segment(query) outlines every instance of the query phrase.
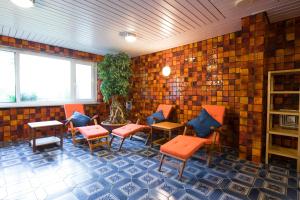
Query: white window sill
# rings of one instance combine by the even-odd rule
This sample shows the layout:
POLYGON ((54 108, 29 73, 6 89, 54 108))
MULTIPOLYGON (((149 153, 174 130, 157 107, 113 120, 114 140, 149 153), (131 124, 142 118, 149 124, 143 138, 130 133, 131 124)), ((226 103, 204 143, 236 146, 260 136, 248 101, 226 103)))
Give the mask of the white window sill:
POLYGON ((95 104, 100 104, 100 102, 92 101, 77 101, 75 102, 42 102, 36 103, 38 102, 32 103, 34 102, 18 103, 0 103, 0 108, 14 108, 31 107, 41 107, 58 106, 63 106, 65 104, 86 104, 90 105, 95 104))

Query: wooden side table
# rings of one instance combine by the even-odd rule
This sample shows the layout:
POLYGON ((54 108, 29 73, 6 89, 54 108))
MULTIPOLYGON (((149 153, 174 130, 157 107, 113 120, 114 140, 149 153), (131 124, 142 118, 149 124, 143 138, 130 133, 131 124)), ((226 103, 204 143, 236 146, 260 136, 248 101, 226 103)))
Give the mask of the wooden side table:
POLYGON ((48 121, 34 122, 28 123, 29 128, 30 126, 29 145, 31 145, 34 153, 36 151, 36 147, 39 146, 55 143, 60 142, 60 147, 63 148, 63 131, 60 131, 60 138, 53 136, 40 138, 36 138, 36 130, 44 129, 51 128, 49 129, 54 129, 55 132, 58 127, 60 129, 63 125, 64 124, 56 120, 52 120, 54 121, 48 121))
POLYGON ((161 145, 162 141, 167 141, 171 140, 172 134, 172 132, 176 130, 181 129, 184 127, 184 124, 169 122, 159 122, 161 123, 156 123, 151 125, 150 138, 151 141, 150 142, 151 148, 153 144, 156 144, 161 145), (169 138, 163 137, 165 138, 156 139, 158 140, 153 141, 153 129, 160 130, 161 130, 165 133, 167 133, 168 137, 169 138))

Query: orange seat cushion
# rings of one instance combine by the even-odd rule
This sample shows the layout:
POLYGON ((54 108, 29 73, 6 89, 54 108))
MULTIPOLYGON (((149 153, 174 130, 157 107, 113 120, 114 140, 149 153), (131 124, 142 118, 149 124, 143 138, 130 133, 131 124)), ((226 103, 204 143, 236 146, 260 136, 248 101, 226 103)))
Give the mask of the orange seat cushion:
POLYGON ((87 139, 90 139, 102 136, 106 136, 107 134, 107 137, 109 133, 106 129, 99 125, 94 125, 90 126, 78 127, 78 131, 87 139))
POLYGON ((126 125, 116 129, 112 130, 112 134, 120 137, 125 138, 133 134, 146 128, 150 128, 149 126, 136 124, 128 124, 126 125))
POLYGON ((160 151, 161 153, 165 153, 171 156, 173 156, 180 159, 185 160, 189 159, 200 147, 204 146, 205 142, 205 139, 193 136, 178 135, 173 139, 166 143, 160 147, 160 151))

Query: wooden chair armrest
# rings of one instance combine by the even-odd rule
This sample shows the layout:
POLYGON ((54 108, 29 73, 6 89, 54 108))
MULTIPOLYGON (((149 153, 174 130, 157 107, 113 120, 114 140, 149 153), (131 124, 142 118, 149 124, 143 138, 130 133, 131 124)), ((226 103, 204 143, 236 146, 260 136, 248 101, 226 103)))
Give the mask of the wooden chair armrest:
POLYGON ((152 117, 154 121, 159 121, 159 119, 155 117, 152 117))
POLYGON ((136 122, 136 124, 139 124, 140 122, 140 118, 138 118, 136 122))
POLYGON ((94 115, 91 119, 91 121, 98 118, 98 115, 94 115))
POLYGON ((66 118, 64 125, 66 126, 70 125, 68 126, 72 129, 74 129, 74 126, 72 121, 72 117, 71 117, 67 119, 66 118))
MULTIPOLYGON (((192 126, 191 126, 186 123, 185 124, 183 135, 186 135, 188 130, 190 129, 193 130, 192 126)), ((193 131, 193 136, 195 136, 195 134, 193 131)))
POLYGON ((72 117, 71 117, 67 119, 66 118, 64 125, 67 126, 70 122, 71 124, 72 117))
POLYGON ((138 114, 135 114, 135 116, 137 119, 136 124, 139 124, 141 120, 142 116, 140 113, 136 113, 138 114))
POLYGON ((215 145, 217 136, 217 133, 221 134, 220 133, 224 130, 224 126, 223 128, 222 126, 217 128, 212 126, 212 127, 209 128, 212 130, 213 138, 213 145, 215 145))
POLYGON ((142 115, 140 113, 136 113, 135 116, 137 118, 142 118, 142 115))
POLYGON ((91 119, 91 121, 93 121, 95 125, 98 125, 97 119, 98 117, 98 115, 94 115, 91 119))
POLYGON ((222 133, 220 132, 224 131, 224 128, 222 126, 217 128, 212 126, 210 127, 211 131, 216 132, 222 133))

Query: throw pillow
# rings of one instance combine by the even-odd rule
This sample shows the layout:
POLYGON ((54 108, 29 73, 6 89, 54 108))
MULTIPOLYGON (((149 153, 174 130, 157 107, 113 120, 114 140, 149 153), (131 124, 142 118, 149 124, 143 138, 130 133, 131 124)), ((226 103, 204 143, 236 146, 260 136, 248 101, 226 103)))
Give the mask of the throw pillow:
POLYGON ((195 118, 188 122, 188 125, 192 126, 198 136, 204 138, 210 135, 211 131, 210 127, 214 126, 213 127, 217 128, 221 126, 221 124, 212 117, 209 114, 205 109, 202 109, 199 115, 195 118))
POLYGON ((88 125, 89 121, 90 123, 91 118, 79 112, 75 111, 72 116, 72 119, 71 120, 74 126, 76 127, 80 127, 88 125))
POLYGON ((147 117, 147 123, 148 125, 152 125, 154 122, 155 120, 155 123, 161 122, 161 121, 165 120, 165 118, 161 109, 160 111, 153 113, 151 116, 147 117))

